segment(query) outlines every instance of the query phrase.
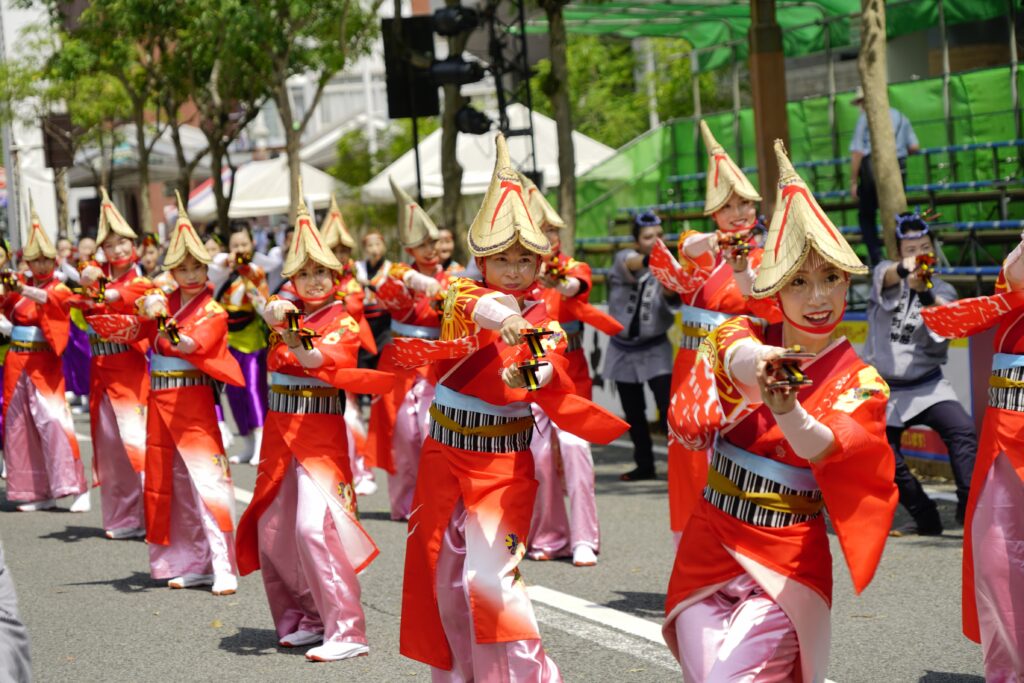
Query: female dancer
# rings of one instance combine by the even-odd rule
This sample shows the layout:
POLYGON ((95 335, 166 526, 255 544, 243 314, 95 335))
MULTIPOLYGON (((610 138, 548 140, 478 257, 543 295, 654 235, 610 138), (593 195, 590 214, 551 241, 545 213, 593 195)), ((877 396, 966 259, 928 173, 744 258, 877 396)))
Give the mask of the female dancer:
POLYGON ((238 542, 239 564, 243 575, 260 568, 277 633, 283 648, 323 643, 305 653, 309 660, 334 662, 368 653, 358 574, 370 564, 379 551, 359 522, 346 449, 346 432, 343 414, 346 390, 377 394, 391 387, 391 375, 355 368, 359 342, 358 325, 336 295, 335 274, 342 266, 324 244, 324 239, 300 200, 294 237, 281 273, 290 280, 300 304, 274 298, 265 309, 264 316, 273 330, 269 360, 272 373, 270 403, 254 498, 240 521, 238 542))
POLYGON ((149 379, 146 353, 149 347, 137 314, 141 298, 152 288, 152 283, 144 276, 138 264, 135 243, 137 237, 103 189, 97 240, 106 262, 103 267, 94 262, 83 264, 79 281, 89 296, 80 298, 77 304, 85 313, 91 349, 90 424, 93 443, 93 480, 100 488, 103 524, 107 537, 113 539, 139 538, 145 535, 142 474, 144 470, 146 439, 145 407, 148 399, 149 379))
POLYGON ((247 224, 234 222, 228 245, 228 252, 214 255, 210 270, 210 278, 215 287, 215 299, 228 313, 228 340, 229 350, 242 369, 245 382, 241 387, 229 386, 225 388, 229 405, 243 445, 241 453, 230 458, 232 463, 247 462, 255 467, 258 463, 264 420, 267 409, 267 378, 265 330, 260 316, 269 294, 264 270, 252 262, 253 244, 247 224))
MULTIPOLYGON (((596 566, 600 541, 595 492, 593 461, 589 443, 570 433, 557 428, 537 406, 533 406, 536 428, 531 449, 534 455, 536 476, 539 485, 528 546, 528 558, 535 560, 547 560, 563 556, 572 556, 574 566, 596 566), (570 515, 566 516, 562 489, 568 492, 570 515)), ((612 336, 624 329, 619 322, 590 305, 588 301, 592 283, 590 266, 562 253, 560 231, 566 224, 531 180, 520 173, 532 220, 546 236, 552 251, 542 260, 542 270, 538 277, 540 295, 544 300, 549 315, 558 322, 567 338, 568 371, 580 396, 591 399, 592 383, 583 344, 584 321, 612 336)))
POLYGON ((1020 600, 1024 593, 1024 500, 1024 451, 1021 444, 1024 431, 1024 328, 1024 240, 1005 261, 994 295, 923 308, 921 314, 930 330, 947 338, 967 337, 997 326, 988 402, 984 417, 967 505, 964 529, 963 588, 963 631, 968 638, 983 645, 986 681, 1024 681, 1024 608, 1020 600))
POLYGON ((831 334, 842 319, 850 274, 867 272, 835 226, 828 220, 776 141, 780 171, 779 192, 762 264, 751 289, 754 297, 776 297, 784 317, 780 326, 742 315, 719 326, 702 341, 698 364, 681 391, 687 406, 680 427, 694 458, 704 459, 704 448, 714 449, 703 497, 688 521, 680 543, 669 586, 663 634, 688 681, 746 680, 822 682, 828 661, 832 565, 822 510, 827 506, 858 593, 870 583, 885 544, 898 496, 893 480, 894 460, 885 438, 885 414, 888 388, 875 370, 861 361, 845 337, 831 342, 831 334))
POLYGON ((762 257, 756 202, 762 201, 760 195, 722 146, 716 141, 705 121, 700 121, 700 127, 709 157, 704 214, 712 218, 717 230, 706 233, 688 231, 679 237, 680 266, 662 244, 656 245, 651 256, 652 271, 665 287, 680 294, 683 299, 682 316, 682 340, 675 359, 672 380, 673 399, 669 409, 668 469, 670 524, 676 543, 694 506, 698 504, 708 468, 683 446, 678 434, 679 412, 685 408, 676 397, 680 384, 688 378, 697 360, 697 347, 708 332, 735 315, 751 314, 776 323, 781 319, 774 301, 750 298, 751 284, 762 257))
POLYGON ((6 496, 11 501, 22 501, 17 510, 28 511, 54 509, 57 497, 75 496, 70 511, 83 512, 90 510, 88 491, 72 419, 65 397, 65 386, 60 356, 68 343, 71 291, 55 277, 56 251, 42 226, 30 198, 30 232, 22 254, 30 272, 29 276, 7 273, 1 286, 0 310, 12 326, 9 332, 11 345, 4 364, 4 452, 7 474, 6 496))
POLYGON ((498 134, 495 174, 469 234, 469 247, 483 275, 483 284, 462 277, 451 284, 445 303, 441 341, 407 338, 394 342, 401 362, 437 364, 441 378, 430 412, 430 435, 424 444, 408 536, 401 627, 401 653, 431 666, 434 681, 561 681, 557 667, 544 651, 531 605, 518 566, 525 553, 536 488, 530 444, 533 421, 530 403, 537 403, 557 425, 591 441, 606 443, 625 432, 626 424, 578 394, 566 371, 563 340, 541 301, 530 299, 543 256, 551 250, 546 238, 530 218, 523 189, 510 163, 504 137, 498 134), (542 329, 545 336, 532 339, 544 350, 540 366, 526 366, 536 391, 526 391, 528 379, 515 361, 530 358, 521 344, 524 332, 542 329))
MULTIPOLYGON (((364 290, 356 275, 355 261, 351 258, 355 242, 348 230, 336 201, 332 194, 330 207, 324 223, 321 228, 325 246, 332 252, 342 267, 335 275, 336 283, 335 289, 336 295, 343 302, 346 309, 360 327, 361 351, 375 356, 377 349, 373 333, 364 316, 364 290)), ((372 495, 377 489, 373 474, 365 459, 367 444, 367 426, 360 416, 356 395, 350 394, 346 398, 345 419, 348 428, 347 439, 350 461, 355 489, 358 495, 372 495)))
MULTIPOLYGON (((427 433, 429 404, 433 399, 435 376, 429 367, 403 371, 394 364, 393 347, 386 345, 382 351, 377 369, 395 373, 396 381, 393 391, 376 399, 372 406, 367 459, 371 465, 389 471, 389 493, 392 519, 405 520, 411 512, 421 448, 427 433)), ((439 294, 448 284, 449 276, 441 269, 436 249, 437 228, 423 209, 392 181, 392 188, 399 206, 400 241, 407 254, 414 260, 412 265, 398 263, 391 266, 387 277, 377 288, 378 301, 391 313, 392 338, 410 337, 436 340, 440 331, 439 294)))
POLYGON ((164 261, 179 287, 167 297, 160 289, 146 296, 143 306, 146 315, 158 321, 152 343, 145 479, 146 538, 149 545, 151 573, 154 579, 169 579, 168 586, 175 589, 211 585, 213 595, 231 595, 238 589, 234 545, 234 490, 216 419, 214 381, 240 386, 244 380, 237 361, 229 354, 227 344, 227 312, 214 300, 206 269, 211 259, 198 237, 179 198, 179 214, 164 261))

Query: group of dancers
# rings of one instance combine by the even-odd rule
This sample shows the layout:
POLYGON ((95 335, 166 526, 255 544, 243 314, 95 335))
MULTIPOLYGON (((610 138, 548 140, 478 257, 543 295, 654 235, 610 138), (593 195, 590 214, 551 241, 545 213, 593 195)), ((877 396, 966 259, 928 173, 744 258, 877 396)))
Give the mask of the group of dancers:
MULTIPOLYGON (((497 136, 494 175, 467 238, 473 261, 465 268, 438 257, 444 236, 420 205, 393 183, 399 208, 398 239, 409 263, 388 262, 378 233, 364 240, 368 261, 353 262, 354 242, 334 202, 320 228, 301 201, 288 242, 260 265, 247 229, 232 232, 226 250, 202 241, 181 203, 159 272, 141 262, 147 248, 104 193, 96 245, 103 258, 63 263, 34 212, 22 258, 28 270, 0 274, 0 330, 12 339, 4 366, 3 409, 7 496, 23 510, 51 509, 59 498, 73 496, 72 511, 89 509, 88 489, 68 406, 61 358, 80 310, 91 350, 89 407, 94 448, 92 481, 99 487, 104 529, 110 539, 146 537, 152 576, 175 588, 208 585, 216 596, 235 593, 238 577, 259 569, 281 647, 309 647, 307 659, 333 662, 369 652, 358 577, 379 552, 358 517, 358 495, 375 491, 373 469, 387 471, 391 518, 408 523, 400 639, 401 654, 429 665, 436 681, 561 681, 559 669, 545 651, 520 569, 521 560, 570 557, 577 567, 597 564, 600 546, 590 443, 606 444, 630 430, 637 462, 625 481, 655 476, 643 402, 644 382, 652 388, 668 428, 671 525, 677 546, 662 632, 687 681, 824 681, 829 655, 832 567, 824 513, 826 507, 858 593, 871 583, 899 500, 895 456, 887 440, 890 388, 837 332, 852 276, 868 272, 776 143, 780 182, 768 231, 757 220, 758 193, 702 122, 709 159, 706 210, 717 230, 680 236, 678 258, 664 245, 657 215, 640 215, 633 226, 637 246, 617 255, 609 282, 610 315, 590 305, 591 268, 561 252, 563 221, 537 188, 511 165, 504 137, 497 136), (611 337, 605 370, 622 394, 628 423, 594 403, 582 338, 585 323, 611 337), (230 465, 246 462, 259 467, 252 501, 236 524, 230 465), (221 390, 244 442, 237 457, 227 460, 221 390), (683 340, 674 361, 664 333, 681 305, 683 340), (365 426, 356 396, 373 397, 365 426)), ((1024 468, 1020 440, 1024 355, 1024 242, 1007 260, 995 296, 960 301, 921 294, 910 299, 935 338, 967 336, 999 324, 991 393, 971 488, 964 487, 964 629, 983 644, 988 679, 1008 682, 1024 674, 1024 612, 1013 598, 1024 594, 1024 468)), ((876 280, 881 293, 906 283, 917 293, 931 288, 913 253, 876 280)), ((899 238, 917 246, 928 225, 907 220, 899 238)))

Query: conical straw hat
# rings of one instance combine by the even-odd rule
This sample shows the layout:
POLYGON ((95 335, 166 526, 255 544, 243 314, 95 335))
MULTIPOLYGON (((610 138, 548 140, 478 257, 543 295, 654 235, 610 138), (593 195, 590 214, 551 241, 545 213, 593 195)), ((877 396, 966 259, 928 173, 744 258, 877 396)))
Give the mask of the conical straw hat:
POLYGON ((56 258, 57 254, 56 250, 42 225, 30 194, 29 199, 30 219, 29 235, 23 250, 23 257, 27 262, 42 258, 56 258))
POLYGON ((98 229, 96 238, 97 246, 101 245, 111 232, 129 239, 136 240, 138 236, 129 225, 110 198, 105 188, 101 188, 101 203, 98 229))
POLYGON ((774 212, 765 244, 763 259, 752 288, 752 296, 761 298, 773 295, 783 287, 802 264, 812 248, 828 262, 840 269, 853 274, 866 274, 868 269, 859 259, 839 230, 826 215, 792 165, 781 140, 775 140, 775 150, 779 167, 779 183, 774 212))
POLYGON ((333 249, 340 244, 351 249, 355 247, 355 242, 348 230, 341 212, 334 196, 332 193, 330 207, 326 218, 320 229, 328 249, 333 249))
POLYGON ((496 138, 496 161, 491 181, 480 209, 468 231, 469 250, 474 256, 483 257, 503 251, 518 241, 529 251, 543 255, 550 253, 551 245, 531 216, 519 175, 512 166, 504 136, 499 133, 496 138))
POLYGON ((395 183, 394 179, 389 176, 389 180, 396 200, 398 204, 398 226, 401 245, 405 248, 411 248, 419 246, 425 241, 438 239, 438 229, 426 212, 412 197, 395 183))
POLYGON ((327 246, 324 237, 318 229, 303 200, 300 181, 299 196, 299 203, 296 214, 296 221, 292 241, 288 248, 288 252, 282 267, 282 278, 289 278, 299 271, 309 259, 332 270, 337 271, 342 270, 342 265, 327 246))
POLYGON ((706 180, 706 197, 704 215, 711 215, 723 207, 733 193, 744 199, 761 202, 762 198, 746 176, 731 158, 724 148, 715 139, 705 121, 700 120, 700 129, 710 158, 706 180))
POLYGON ((164 270, 171 270, 181 265, 189 253, 198 261, 204 264, 211 264, 212 258, 199 237, 187 213, 180 194, 176 191, 178 210, 177 220, 169 238, 169 245, 164 258, 164 270))
POLYGON ((525 175, 520 172, 518 175, 521 183, 527 195, 527 204, 534 224, 542 229, 546 224, 561 230, 567 226, 565 222, 547 200, 536 184, 525 175))

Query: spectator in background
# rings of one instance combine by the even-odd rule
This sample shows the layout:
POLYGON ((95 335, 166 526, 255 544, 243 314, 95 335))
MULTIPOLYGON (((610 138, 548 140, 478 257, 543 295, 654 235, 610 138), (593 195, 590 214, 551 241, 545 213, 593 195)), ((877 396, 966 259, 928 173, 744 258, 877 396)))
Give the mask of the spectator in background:
POLYGON ((208 232, 204 239, 204 246, 211 257, 226 251, 222 238, 215 232, 208 232))
POLYGON ((376 295, 376 287, 384 280, 392 265, 385 256, 386 246, 382 234, 376 230, 365 234, 362 241, 364 259, 355 262, 356 277, 364 290, 364 315, 373 333, 378 350, 377 354, 371 354, 363 348, 359 352, 359 367, 375 369, 379 358, 379 351, 390 339, 390 314, 379 302, 376 295))
POLYGON ((32 677, 28 636, 27 631, 19 616, 17 605, 17 598, 12 578, 5 564, 5 560, 2 546, 0 546, 0 680, 18 683, 28 683, 32 677))
POLYGON ((97 246, 94 238, 85 236, 79 239, 77 247, 77 258, 78 262, 86 261, 90 261, 96 256, 97 246))
POLYGON ((454 260, 453 256, 455 244, 453 232, 447 228, 439 228, 438 233, 437 249, 442 269, 449 273, 459 273, 465 270, 463 266, 454 260))
POLYGON ((604 378, 615 381, 626 418, 630 425, 629 433, 634 446, 635 469, 621 475, 623 481, 654 479, 656 475, 644 393, 644 382, 651 388, 658 410, 658 420, 664 430, 669 405, 674 352, 666 334, 676 318, 669 301, 679 304, 678 295, 664 289, 648 268, 650 252, 663 233, 660 217, 650 211, 637 215, 634 219, 632 231, 636 246, 621 250, 616 254, 608 280, 608 312, 624 326, 624 330, 610 339, 604 366, 604 378))
POLYGON ((889 385, 891 391, 887 409, 887 437, 896 457, 895 481, 899 490, 900 502, 912 516, 914 523, 892 534, 940 535, 943 529, 937 507, 908 468, 900 449, 901 436, 908 427, 923 425, 934 429, 946 444, 957 488, 956 522, 963 524, 978 442, 973 419, 966 413, 949 381, 944 378, 941 367, 947 362, 949 340, 932 333, 922 322, 921 311, 924 306, 948 303, 957 299, 956 290, 945 281, 924 275, 917 261, 918 255, 934 253, 934 248, 928 225, 918 213, 904 213, 897 217, 896 235, 899 252, 899 261, 882 261, 874 271, 872 288, 867 308, 869 328, 863 355, 864 360, 875 367, 889 385))
MULTIPOLYGON (((851 182, 850 193, 852 198, 858 201, 858 220, 864 243, 868 250, 870 264, 872 268, 882 260, 882 243, 878 235, 877 220, 879 202, 871 160, 871 140, 866 114, 863 107, 864 93, 863 88, 859 86, 852 103, 861 109, 849 148, 851 155, 851 182)), ((889 108, 895 137, 896 152, 905 186, 906 182, 906 159, 909 154, 917 153, 920 149, 919 141, 908 118, 901 112, 894 108, 889 108)))

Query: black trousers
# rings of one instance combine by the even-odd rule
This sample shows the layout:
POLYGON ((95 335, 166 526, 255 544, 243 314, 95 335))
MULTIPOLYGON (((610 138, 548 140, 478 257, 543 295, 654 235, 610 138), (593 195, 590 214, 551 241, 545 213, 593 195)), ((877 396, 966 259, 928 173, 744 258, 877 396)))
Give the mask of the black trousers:
MULTIPOLYGON (((909 421, 906 427, 923 425, 935 430, 946 445, 957 489, 958 508, 962 510, 966 506, 978 445, 978 441, 973 420, 958 401, 943 401, 933 405, 909 421)), ((899 490, 900 502, 916 521, 933 512, 936 507, 934 502, 928 497, 920 483, 910 471, 900 450, 900 439, 905 427, 887 427, 887 437, 896 458, 895 482, 899 490)))
MULTIPOLYGON (((626 419, 630 426, 629 431, 634 447, 634 459, 638 469, 645 472, 654 472, 654 457, 649 427, 646 416, 646 403, 643 383, 631 383, 615 381, 626 419)), ((671 393, 671 375, 667 374, 652 378, 647 383, 654 395, 658 412, 658 422, 663 431, 667 431, 667 416, 671 393)))
MULTIPOLYGON (((879 201, 870 155, 863 158, 860 168, 858 187, 858 219, 863 241, 868 250, 870 263, 872 267, 882 260, 883 244, 879 236, 877 215, 879 208, 879 201)), ((904 186, 906 182, 906 172, 905 159, 899 159, 904 186)))

